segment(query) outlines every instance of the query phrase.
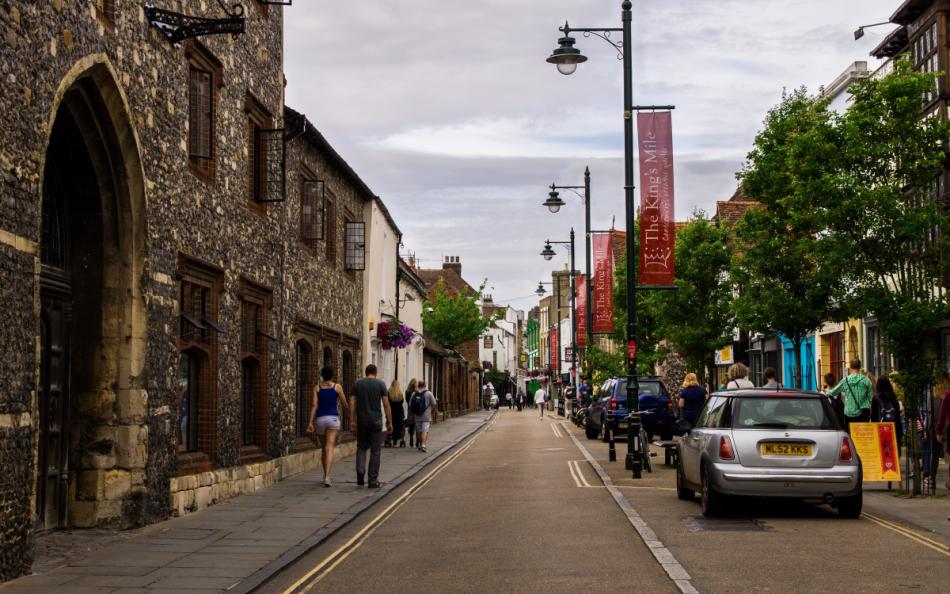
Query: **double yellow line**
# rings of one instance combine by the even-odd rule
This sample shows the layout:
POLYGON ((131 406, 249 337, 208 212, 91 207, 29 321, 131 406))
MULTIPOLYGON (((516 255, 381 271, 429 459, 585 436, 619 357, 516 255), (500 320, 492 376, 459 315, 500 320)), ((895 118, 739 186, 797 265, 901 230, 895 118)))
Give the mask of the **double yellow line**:
POLYGON ((314 586, 354 552, 390 517, 415 494, 423 488, 430 482, 444 469, 473 445, 478 435, 476 435, 463 446, 435 467, 422 479, 411 487, 376 516, 344 544, 325 558, 291 586, 285 590, 283 594, 300 594, 310 591, 314 586))
POLYGON ((874 515, 863 512, 862 517, 872 522, 897 533, 948 557, 950 557, 950 547, 943 543, 926 537, 918 533, 894 523, 874 515))

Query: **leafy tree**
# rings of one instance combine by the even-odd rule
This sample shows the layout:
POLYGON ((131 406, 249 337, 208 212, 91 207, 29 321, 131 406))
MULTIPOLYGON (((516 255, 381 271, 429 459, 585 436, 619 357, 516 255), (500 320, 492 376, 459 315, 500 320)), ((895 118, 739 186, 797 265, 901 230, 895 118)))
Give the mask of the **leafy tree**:
POLYGON ((607 378, 626 376, 625 356, 624 352, 611 353, 601 349, 595 344, 587 348, 585 354, 585 375, 589 380, 590 385, 601 385, 607 378))
MULTIPOLYGON (((655 375, 655 366, 665 356, 665 351, 658 348, 660 337, 657 332, 658 326, 657 314, 655 305, 656 291, 638 291, 636 308, 637 312, 636 329, 637 351, 637 375, 655 375)), ((619 347, 622 364, 622 377, 626 377, 626 346, 627 342, 626 331, 627 316, 626 295, 626 269, 627 257, 625 253, 618 258, 614 274, 614 330, 612 337, 619 347)), ((638 230, 634 228, 635 238, 638 237, 638 230)))
POLYGON ((699 371, 701 381, 705 381, 707 368, 712 378, 714 364, 713 351, 730 342, 734 321, 731 308, 732 288, 727 276, 731 257, 727 230, 716 225, 699 209, 685 227, 677 233, 675 250, 676 268, 675 291, 660 291, 651 297, 658 325, 657 333, 673 345, 676 351, 682 354, 688 368, 699 371))
POLYGON ((746 194, 762 203, 762 207, 748 210, 736 227, 738 253, 733 260, 730 275, 738 294, 733 303, 737 320, 747 329, 769 333, 781 333, 793 343, 795 356, 793 383, 800 387, 802 378, 801 347, 807 335, 827 321, 847 318, 844 308, 847 288, 841 277, 842 265, 848 254, 834 248, 840 247, 828 233, 829 206, 839 200, 842 157, 840 132, 825 101, 811 97, 802 88, 783 96, 782 102, 770 110, 742 169, 737 175, 746 194))
POLYGON ((453 348, 473 339, 477 339, 493 323, 495 318, 483 316, 477 301, 487 282, 482 283, 477 292, 461 292, 452 296, 446 289, 443 280, 440 278, 433 292, 433 299, 424 301, 422 318, 425 332, 443 345, 453 348))
MULTIPOLYGON (((921 98, 935 91, 936 73, 916 73, 908 59, 899 59, 888 76, 863 80, 851 87, 852 104, 841 120, 842 139, 849 165, 841 184, 846 191, 834 212, 833 233, 849 256, 848 266, 843 269, 854 283, 854 296, 861 309, 875 316, 889 348, 897 360, 898 380, 904 392, 908 418, 915 419, 927 387, 933 383, 936 367, 933 349, 922 348, 923 338, 950 314, 947 292, 940 288, 946 271, 950 225, 938 202, 944 191, 938 180, 950 138, 950 124, 939 116, 922 118, 921 98)), ((916 423, 910 422, 910 440, 916 466, 918 462, 916 423)), ((920 468, 915 469, 914 492, 919 492, 920 468)))

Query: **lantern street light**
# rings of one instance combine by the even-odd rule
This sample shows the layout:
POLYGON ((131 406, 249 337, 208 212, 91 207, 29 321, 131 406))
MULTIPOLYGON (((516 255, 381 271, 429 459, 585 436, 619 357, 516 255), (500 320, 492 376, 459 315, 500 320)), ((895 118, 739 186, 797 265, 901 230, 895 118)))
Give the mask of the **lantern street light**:
MULTIPOLYGON (((576 336, 576 311, 575 262, 575 231, 571 228, 568 242, 546 240, 544 248, 541 253, 545 260, 550 260, 556 255, 551 244, 565 245, 569 246, 570 254, 570 262, 569 283, 571 295, 570 303, 571 337, 571 365, 572 385, 576 395, 577 379, 576 363, 577 359, 576 336)), ((557 324, 560 325, 560 316, 561 302, 559 293, 560 285, 559 281, 554 284, 557 295, 557 324)), ((543 285, 539 282, 538 293, 540 297, 543 293, 543 285)), ((558 362, 561 360, 559 352, 558 362)))
POLYGON ((583 199, 585 207, 585 242, 586 264, 586 282, 585 286, 586 298, 585 316, 586 320, 586 345, 593 345, 592 311, 591 307, 592 293, 591 232, 591 208, 590 204, 591 186, 590 169, 586 166, 584 174, 584 186, 571 186, 551 184, 549 198, 542 204, 553 213, 557 213, 565 203, 560 197, 557 190, 570 190, 583 199), (584 190, 583 196, 577 190, 584 190))
MULTIPOLYGON (((672 109, 673 106, 633 106, 631 38, 632 4, 631 0, 622 0, 622 28, 572 28, 567 22, 559 30, 564 34, 558 41, 559 45, 545 61, 556 65, 561 74, 572 74, 578 65, 588 60, 574 45, 574 38, 570 37, 571 32, 580 31, 587 37, 594 35, 609 43, 617 52, 623 63, 624 171, 625 214, 626 226, 626 299, 627 321, 626 325, 627 353, 627 401, 631 409, 638 400, 639 388, 637 375, 636 312, 637 266, 639 260, 634 234, 635 229, 634 220, 636 214, 634 200, 634 141, 632 116, 634 111, 643 110, 672 109), (621 41, 612 40, 613 33, 622 33, 621 41)), ((632 416, 628 426, 628 449, 626 461, 628 468, 632 469, 634 478, 640 478, 642 466, 640 458, 633 449, 638 437, 639 420, 632 416)))

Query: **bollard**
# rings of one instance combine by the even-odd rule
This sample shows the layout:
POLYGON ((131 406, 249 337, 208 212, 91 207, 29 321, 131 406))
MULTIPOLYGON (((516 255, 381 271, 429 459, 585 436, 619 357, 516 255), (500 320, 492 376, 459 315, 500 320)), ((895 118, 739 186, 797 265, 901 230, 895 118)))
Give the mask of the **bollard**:
POLYGON ((640 440, 640 430, 641 426, 640 417, 637 412, 630 412, 627 418, 628 423, 627 456, 626 454, 625 468, 632 471, 632 478, 639 479, 642 477, 642 471, 643 461, 640 454, 641 447, 640 440))
POLYGON ((607 425, 604 431, 608 431, 609 457, 609 462, 615 462, 617 458, 616 457, 616 453, 614 436, 612 420, 608 419, 607 425))

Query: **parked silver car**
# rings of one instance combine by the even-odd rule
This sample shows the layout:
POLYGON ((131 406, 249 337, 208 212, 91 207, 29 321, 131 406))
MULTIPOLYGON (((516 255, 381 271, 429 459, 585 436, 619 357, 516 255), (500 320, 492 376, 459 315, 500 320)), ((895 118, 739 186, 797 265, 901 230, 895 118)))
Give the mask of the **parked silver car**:
POLYGON ((821 501, 835 506, 842 517, 854 518, 860 516, 862 505, 861 467, 853 443, 838 421, 828 399, 820 393, 802 391, 750 389, 713 393, 696 419, 696 425, 684 433, 678 444, 677 493, 680 499, 691 500, 697 490, 701 494, 703 514, 709 516, 719 514, 727 496, 779 497, 821 501))

